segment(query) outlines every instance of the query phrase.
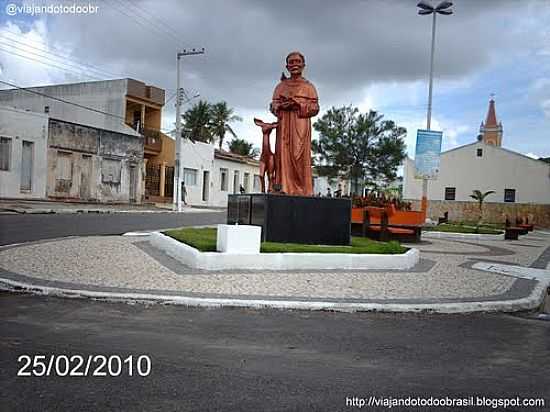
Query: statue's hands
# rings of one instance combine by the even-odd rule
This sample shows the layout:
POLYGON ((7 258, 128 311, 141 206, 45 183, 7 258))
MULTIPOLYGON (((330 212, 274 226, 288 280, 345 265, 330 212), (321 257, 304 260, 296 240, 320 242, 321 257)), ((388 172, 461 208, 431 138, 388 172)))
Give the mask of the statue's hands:
POLYGON ((290 98, 285 98, 281 103, 281 107, 283 110, 287 110, 292 111, 290 110, 295 110, 299 109, 299 104, 294 98, 288 97, 290 98))

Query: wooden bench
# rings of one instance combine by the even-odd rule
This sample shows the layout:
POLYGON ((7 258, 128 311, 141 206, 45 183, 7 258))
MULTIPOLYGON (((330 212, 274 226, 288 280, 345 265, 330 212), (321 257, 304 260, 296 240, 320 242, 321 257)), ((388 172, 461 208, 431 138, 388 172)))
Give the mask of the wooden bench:
POLYGON ((534 230, 534 226, 533 224, 529 224, 527 216, 525 219, 525 223, 523 223, 523 219, 519 218, 516 218, 516 227, 527 229, 527 231, 532 231, 534 230))
POLYGON ((444 223, 448 223, 448 216, 449 212, 447 210, 445 213, 444 211, 444 216, 438 218, 438 225, 444 223))
POLYGON ((505 240, 518 240, 519 235, 525 235, 528 233, 528 229, 523 227, 515 226, 511 226, 511 221, 507 218, 506 217, 505 230, 505 240))
POLYGON ((505 229, 505 240, 518 240, 520 234, 523 234, 523 229, 521 228, 512 227, 508 227, 506 228, 505 229))
POLYGON ((358 234, 364 237, 368 237, 375 240, 385 241, 394 240, 398 240, 406 242, 420 242, 422 226, 418 225, 412 225, 390 224, 386 210, 383 208, 368 207, 364 208, 362 221, 359 225, 358 219, 351 221, 361 229, 353 234, 358 234))

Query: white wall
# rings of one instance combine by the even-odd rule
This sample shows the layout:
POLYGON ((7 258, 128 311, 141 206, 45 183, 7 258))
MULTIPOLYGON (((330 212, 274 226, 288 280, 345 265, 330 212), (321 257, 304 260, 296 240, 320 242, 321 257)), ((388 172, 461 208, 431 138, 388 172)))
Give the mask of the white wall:
POLYGON ((200 206, 227 207, 227 195, 234 193, 234 172, 238 170, 239 176, 237 190, 238 194, 239 185, 244 184, 244 174, 248 172, 250 177, 248 192, 254 192, 254 175, 259 175, 259 167, 234 161, 214 158, 214 145, 198 142, 194 144, 187 140, 184 140, 182 146, 182 174, 184 168, 193 169, 197 171, 197 180, 196 185, 192 185, 187 179, 185 182, 187 190, 187 203, 191 205, 200 206), (202 196, 204 171, 209 171, 209 192, 208 201, 203 201, 202 196), (228 169, 228 178, 227 191, 221 191, 221 168, 228 169))
POLYGON ((342 195, 348 195, 350 191, 350 187, 349 180, 341 177, 333 179, 329 181, 328 177, 324 176, 313 176, 313 193, 316 197, 320 192, 322 197, 327 195, 327 190, 330 186, 332 197, 338 189, 339 184, 342 190, 342 195))
POLYGON ((47 167, 47 150, 48 116, 38 113, 29 112, 0 106, 0 136, 11 138, 10 167, 8 171, 0 170, 0 197, 9 198, 46 198, 47 167), (31 191, 20 191, 22 146, 23 141, 33 142, 33 157, 32 168, 31 191))
MULTIPOLYGON (((509 150, 478 142, 442 153, 441 157, 440 172, 437 180, 428 182, 428 198, 432 200, 445 200, 445 187, 456 187, 456 201, 471 201, 470 195, 473 190, 489 191, 493 190, 497 192, 487 197, 487 202, 504 202, 504 189, 515 189, 516 193, 515 203, 533 203, 550 204, 550 165, 539 160, 532 159, 509 150), (482 149, 482 157, 477 156, 477 148, 482 149)), ((407 158, 404 165, 404 177, 403 198, 408 199, 421 199, 422 189, 422 181, 414 178, 414 160, 407 158)))
POLYGON ((85 109, 27 91, 17 89, 0 91, 0 105, 14 107, 39 113, 45 113, 45 106, 49 107, 48 115, 52 118, 98 128, 133 135, 139 135, 133 129, 124 123, 126 107, 127 79, 114 80, 69 84, 30 88, 28 90, 33 91, 95 109, 99 111, 113 115, 111 116, 85 109))

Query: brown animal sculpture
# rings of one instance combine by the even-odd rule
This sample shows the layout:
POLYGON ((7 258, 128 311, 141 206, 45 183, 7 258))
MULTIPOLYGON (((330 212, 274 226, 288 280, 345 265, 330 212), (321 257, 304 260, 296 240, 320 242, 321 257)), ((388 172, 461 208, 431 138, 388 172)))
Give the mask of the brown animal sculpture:
POLYGON ((275 177, 275 161, 273 152, 271 150, 269 137, 272 130, 278 126, 278 122, 272 123, 266 123, 259 119, 254 118, 254 122, 256 125, 261 127, 263 136, 261 153, 260 158, 260 163, 261 189, 262 193, 266 193, 265 186, 265 176, 267 173, 268 183, 268 192, 271 192, 275 177))

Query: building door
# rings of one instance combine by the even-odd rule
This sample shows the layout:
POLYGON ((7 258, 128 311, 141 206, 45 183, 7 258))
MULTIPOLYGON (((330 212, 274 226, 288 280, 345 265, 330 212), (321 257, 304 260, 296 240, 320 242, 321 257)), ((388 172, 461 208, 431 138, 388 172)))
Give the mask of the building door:
POLYGON ((161 165, 152 163, 148 161, 146 166, 145 187, 145 194, 148 199, 151 195, 156 197, 160 196, 160 183, 161 165))
POLYGON ((137 182, 138 172, 137 174, 138 169, 135 164, 130 164, 129 171, 129 180, 130 178, 129 187, 129 200, 132 204, 137 202, 137 182))
POLYGON ((81 166, 80 184, 79 188, 80 194, 80 200, 91 200, 91 183, 92 167, 92 159, 90 155, 82 155, 81 166))
POLYGON ((22 144, 22 151, 21 174, 21 178, 20 191, 32 191, 32 182, 33 160, 33 142, 23 141, 22 144))
POLYGON ((233 188, 233 193, 235 194, 239 193, 240 186, 239 181, 239 171, 234 171, 233 188))
POLYGON ((166 166, 165 169, 165 187, 164 189, 165 197, 169 198, 173 198, 174 182, 174 172, 175 168, 174 167, 166 166))
POLYGON ((203 174, 202 196, 202 200, 206 202, 208 201, 209 197, 209 185, 210 187, 209 178, 209 171, 204 171, 203 174))

